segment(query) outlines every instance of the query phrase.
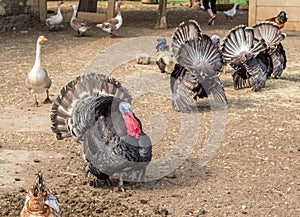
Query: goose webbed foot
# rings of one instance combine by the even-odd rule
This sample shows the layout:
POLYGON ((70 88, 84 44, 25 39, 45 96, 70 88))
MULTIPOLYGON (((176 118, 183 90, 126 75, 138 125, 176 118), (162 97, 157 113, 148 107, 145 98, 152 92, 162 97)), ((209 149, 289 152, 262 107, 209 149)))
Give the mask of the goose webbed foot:
POLYGON ((51 104, 52 102, 49 97, 49 92, 47 88, 46 91, 46 99, 41 103, 46 104, 51 104))
POLYGON ((111 38, 120 38, 122 37, 113 33, 110 33, 111 38))
POLYGON ((51 104, 52 102, 48 96, 42 103, 45 104, 51 104))
POLYGON ((34 103, 30 106, 33 107, 39 107, 42 105, 40 104, 39 104, 37 100, 36 93, 33 93, 34 103))
POLYGON ((41 107, 42 105, 43 104, 39 104, 37 101, 35 102, 30 106, 33 107, 41 107))

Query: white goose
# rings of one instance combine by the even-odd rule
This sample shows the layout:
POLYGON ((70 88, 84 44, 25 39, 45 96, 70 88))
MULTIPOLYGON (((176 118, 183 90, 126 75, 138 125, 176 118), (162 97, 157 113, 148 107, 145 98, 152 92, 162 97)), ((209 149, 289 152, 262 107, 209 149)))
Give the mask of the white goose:
POLYGON ((61 4, 63 4, 63 2, 62 1, 58 1, 57 6, 57 14, 53 16, 49 17, 51 18, 46 19, 46 24, 49 26, 50 30, 51 30, 56 27, 62 24, 63 20, 63 18, 60 8, 61 4))
POLYGON ((97 27, 110 34, 111 34, 112 37, 117 36, 113 33, 116 31, 121 27, 123 21, 122 19, 120 7, 123 4, 120 2, 118 2, 117 7, 117 13, 116 17, 115 17, 104 22, 100 24, 97 24, 97 27))
POLYGON ((43 36, 39 36, 37 41, 36 50, 36 57, 34 65, 30 72, 29 72, 25 81, 25 83, 26 87, 30 90, 33 95, 34 99, 34 103, 33 106, 39 106, 39 104, 37 100, 36 93, 40 93, 44 91, 46 91, 46 98, 43 102, 44 104, 48 103, 52 103, 49 97, 49 93, 48 89, 49 89, 51 85, 51 81, 46 70, 43 69, 41 62, 41 56, 40 58, 41 51, 41 47, 47 39, 43 36))
POLYGON ((237 3, 235 3, 233 7, 234 8, 229 9, 231 10, 224 11, 224 13, 226 17, 227 19, 227 17, 231 17, 232 18, 236 15, 237 11, 236 9, 239 4, 237 3))
POLYGON ((71 6, 73 7, 73 15, 70 21, 70 24, 73 29, 77 32, 78 36, 84 36, 84 34, 90 27, 90 25, 86 22, 82 21, 77 18, 77 6, 75 5, 71 6))

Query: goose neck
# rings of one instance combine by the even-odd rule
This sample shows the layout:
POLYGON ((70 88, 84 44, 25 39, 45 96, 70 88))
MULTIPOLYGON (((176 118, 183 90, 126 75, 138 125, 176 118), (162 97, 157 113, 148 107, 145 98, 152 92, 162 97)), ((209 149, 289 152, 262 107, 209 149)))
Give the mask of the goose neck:
POLYGON ((35 64, 40 64, 41 60, 40 56, 41 54, 41 44, 40 46, 39 42, 37 42, 36 51, 36 55, 35 64))
POLYGON ((73 8, 73 14, 72 19, 75 19, 77 16, 77 9, 75 8, 73 8))
POLYGON ((121 14, 121 10, 120 9, 121 5, 122 4, 118 3, 117 8, 117 15, 120 15, 121 14))

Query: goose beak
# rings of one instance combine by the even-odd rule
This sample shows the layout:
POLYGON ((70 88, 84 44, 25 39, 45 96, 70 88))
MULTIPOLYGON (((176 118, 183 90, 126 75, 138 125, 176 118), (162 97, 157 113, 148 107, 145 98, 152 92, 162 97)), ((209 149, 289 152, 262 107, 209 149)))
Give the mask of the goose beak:
POLYGON ((39 42, 41 45, 48 40, 47 39, 45 36, 40 36, 39 39, 40 42, 39 42))
POLYGON ((47 38, 45 36, 41 36, 41 42, 43 43, 47 41, 47 38))

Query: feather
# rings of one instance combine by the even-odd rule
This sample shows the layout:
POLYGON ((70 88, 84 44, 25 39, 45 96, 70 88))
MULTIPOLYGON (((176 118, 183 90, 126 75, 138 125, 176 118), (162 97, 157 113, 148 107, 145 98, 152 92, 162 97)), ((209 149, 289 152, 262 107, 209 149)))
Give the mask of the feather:
POLYGON ((56 135, 56 139, 63 139, 67 137, 73 136, 77 138, 77 142, 83 144, 83 151, 85 160, 89 163, 87 170, 99 179, 106 179, 110 176, 116 173, 122 174, 123 178, 120 177, 120 183, 124 177, 133 177, 132 172, 136 175, 141 173, 143 174, 152 157, 152 147, 150 139, 142 130, 142 124, 134 114, 131 109, 131 97, 128 92, 117 80, 105 76, 101 74, 96 74, 92 73, 83 75, 68 83, 61 91, 61 95, 59 95, 53 104, 51 118, 52 126, 52 130, 56 135), (144 162, 142 167, 138 164, 132 164, 132 162, 144 162), (136 168, 143 170, 138 172, 136 168))
POLYGON ((28 188, 25 202, 23 208, 21 212, 21 217, 38 217, 42 216, 47 217, 59 217, 60 215, 60 210, 57 198, 56 198, 44 184, 43 181, 43 177, 41 172, 39 172, 36 180, 32 187, 28 188))
POLYGON ((198 23, 194 20, 189 20, 187 24, 186 24, 183 22, 177 27, 174 33, 173 33, 171 46, 172 50, 172 52, 177 53, 181 45, 185 43, 186 41, 191 40, 197 40, 197 39, 202 37, 202 32, 200 27, 198 23))
MULTIPOLYGON (((202 34, 201 29, 197 22, 193 20, 191 20, 186 23, 181 23, 176 29, 172 36, 171 49, 170 52, 165 39, 158 39, 157 51, 161 52, 166 49, 175 60, 172 59, 172 70, 170 78, 170 83, 172 94, 172 100, 173 106, 176 111, 187 112, 191 112, 197 110, 196 101, 199 98, 204 98, 211 94, 214 96, 215 100, 222 103, 226 103, 227 101, 223 86, 221 81, 218 77, 219 72, 222 71, 224 63, 223 57, 215 43, 211 40, 209 36, 202 34)), ((159 62, 158 67, 163 68, 165 72, 170 61, 165 61, 166 58, 163 58, 164 62, 159 62)))
POLYGON ((286 38, 286 34, 285 34, 280 31, 279 32, 279 27, 276 23, 272 22, 262 22, 253 26, 254 32, 254 37, 259 40, 264 39, 265 43, 267 44, 268 48, 270 51, 274 51, 279 43, 284 39, 286 38))

